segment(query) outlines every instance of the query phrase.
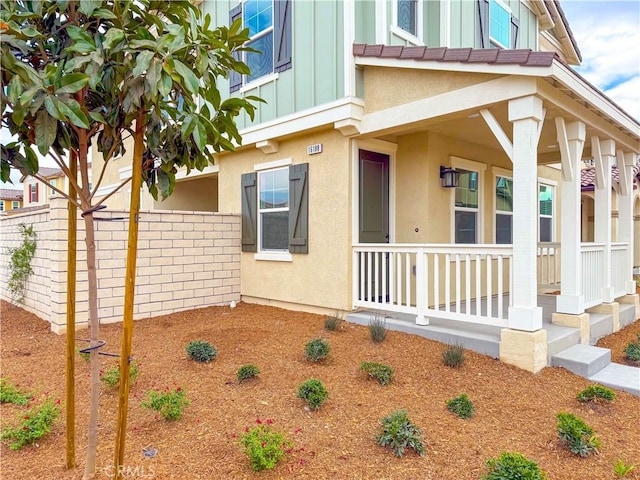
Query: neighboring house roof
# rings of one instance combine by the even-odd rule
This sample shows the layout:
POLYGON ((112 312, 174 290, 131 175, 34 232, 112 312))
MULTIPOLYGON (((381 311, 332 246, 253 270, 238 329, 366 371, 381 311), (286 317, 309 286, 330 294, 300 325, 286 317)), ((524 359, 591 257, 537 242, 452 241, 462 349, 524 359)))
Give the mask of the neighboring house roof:
POLYGON ((0 189, 0 199, 7 200, 22 200, 23 198, 23 191, 21 190, 9 189, 0 189))
MULTIPOLYGON (((596 179, 596 174, 595 167, 590 167, 581 169, 581 191, 592 191, 595 189, 596 179)), ((619 172, 617 166, 611 166, 611 172, 612 180, 619 183, 619 172)), ((637 163, 633 169, 633 174, 636 179, 640 174, 640 167, 637 163)))
MULTIPOLYGON (((38 171, 38 175, 45 178, 54 178, 63 176, 64 174, 62 170, 58 168, 44 167, 40 167, 38 171)), ((25 175, 20 178, 22 183, 28 176, 25 175)))

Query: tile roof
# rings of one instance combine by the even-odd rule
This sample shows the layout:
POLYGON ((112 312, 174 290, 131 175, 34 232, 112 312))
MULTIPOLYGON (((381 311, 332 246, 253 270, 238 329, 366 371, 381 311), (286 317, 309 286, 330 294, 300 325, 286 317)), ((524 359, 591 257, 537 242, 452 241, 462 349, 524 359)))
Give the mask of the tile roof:
POLYGON ((0 199, 13 200, 19 200, 23 198, 23 192, 22 190, 10 189, 0 189, 0 199))
POLYGON ((560 60, 559 56, 554 52, 533 51, 529 49, 484 49, 462 48, 400 46, 389 46, 378 44, 373 45, 355 43, 353 47, 353 55, 359 57, 368 57, 410 59, 423 61, 474 63, 481 63, 538 67, 546 67, 551 66, 554 60, 560 60))
MULTIPOLYGON (((590 167, 581 169, 581 187, 582 191, 590 191, 594 190, 596 181, 596 176, 595 167, 590 167)), ((617 166, 613 165, 611 168, 611 172, 612 180, 619 183, 619 172, 617 166)), ((636 164, 633 169, 633 173, 634 177, 638 177, 640 173, 640 165, 636 164)))

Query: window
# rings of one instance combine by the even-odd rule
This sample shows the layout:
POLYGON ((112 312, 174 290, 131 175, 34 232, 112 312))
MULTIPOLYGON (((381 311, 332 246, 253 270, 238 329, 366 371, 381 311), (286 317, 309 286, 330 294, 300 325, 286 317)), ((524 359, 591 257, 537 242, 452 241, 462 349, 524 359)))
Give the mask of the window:
POLYGON ((519 21, 511 12, 505 1, 501 0, 477 0, 477 11, 476 46, 480 48, 500 48, 513 49, 518 48, 519 25, 519 21))
POLYGON ((291 0, 242 0, 244 1, 230 12, 230 23, 241 19, 244 28, 249 28, 250 41, 246 45, 260 52, 244 52, 236 55, 236 59, 242 59, 251 70, 250 74, 242 76, 234 72, 230 72, 230 92, 239 90, 244 85, 262 78, 267 78, 270 74, 280 72, 291 68, 292 37, 291 32, 291 0))
POLYGON ((499 176, 496 177, 495 200, 496 204, 495 229, 495 238, 497 244, 512 244, 513 198, 513 180, 507 177, 499 176))
POLYGON ((455 189, 454 223, 455 243, 478 243, 479 215, 479 189, 478 172, 457 168, 459 175, 458 185, 455 189))
POLYGON ((288 251, 288 229, 289 207, 289 176, 288 167, 275 170, 267 171, 258 173, 258 223, 259 251, 288 251))
POLYGON ((5 207, 4 200, 0 200, 0 211, 4 211, 5 209, 5 207))
POLYGON ((498 0, 490 0, 490 36, 491 42, 497 46, 505 48, 509 48, 510 44, 510 37, 511 15, 508 7, 498 0))
POLYGON ((414 36, 417 36, 418 32, 418 0, 397 0, 396 9, 397 26, 401 29, 414 36))
POLYGON ((553 218, 554 186, 539 184, 539 242, 553 242, 553 218))
POLYGON ((291 160, 269 163, 267 168, 262 168, 264 164, 255 167, 258 171, 242 175, 241 183, 242 191, 242 251, 249 252, 265 253, 267 257, 284 253, 308 253, 308 164, 287 165, 291 160))
POLYGON ((30 203, 37 203, 38 199, 38 185, 35 183, 33 183, 29 185, 30 193, 30 203))
POLYGON ((18 201, 13 201, 12 204, 12 208, 15 209, 21 208, 20 207, 20 202, 18 201))

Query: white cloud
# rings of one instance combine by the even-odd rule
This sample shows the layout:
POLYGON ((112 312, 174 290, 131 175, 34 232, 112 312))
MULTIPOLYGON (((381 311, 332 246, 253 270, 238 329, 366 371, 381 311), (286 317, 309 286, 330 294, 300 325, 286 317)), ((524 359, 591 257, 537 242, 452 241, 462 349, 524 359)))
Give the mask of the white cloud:
POLYGON ((577 71, 634 117, 640 120, 640 1, 592 1, 574 0, 561 3, 582 54, 583 62, 577 71))

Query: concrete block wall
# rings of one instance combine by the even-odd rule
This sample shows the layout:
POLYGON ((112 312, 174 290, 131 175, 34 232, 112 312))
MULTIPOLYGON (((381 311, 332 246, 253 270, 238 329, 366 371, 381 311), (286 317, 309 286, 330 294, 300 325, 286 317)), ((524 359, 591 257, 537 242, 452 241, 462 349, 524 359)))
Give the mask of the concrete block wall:
MULTIPOLYGON (((240 216, 220 213, 154 210, 140 212, 134 319, 140 319, 190 309, 223 304, 240 300, 240 255, 241 247, 240 216)), ((96 250, 96 264, 98 280, 98 314, 102 324, 122 321, 124 301, 124 283, 129 216, 127 211, 103 211, 95 212, 96 250)), ((67 212, 65 200, 53 197, 50 201, 50 217, 45 234, 50 241, 49 251, 44 258, 49 269, 49 309, 46 317, 38 310, 29 309, 39 316, 51 322, 53 331, 62 332, 66 329, 67 212)), ((86 325, 88 321, 88 299, 84 220, 80 217, 78 221, 76 307, 76 326, 86 325)), ((5 224, 8 217, 0 221, 0 236, 17 228, 18 221, 5 224)))

